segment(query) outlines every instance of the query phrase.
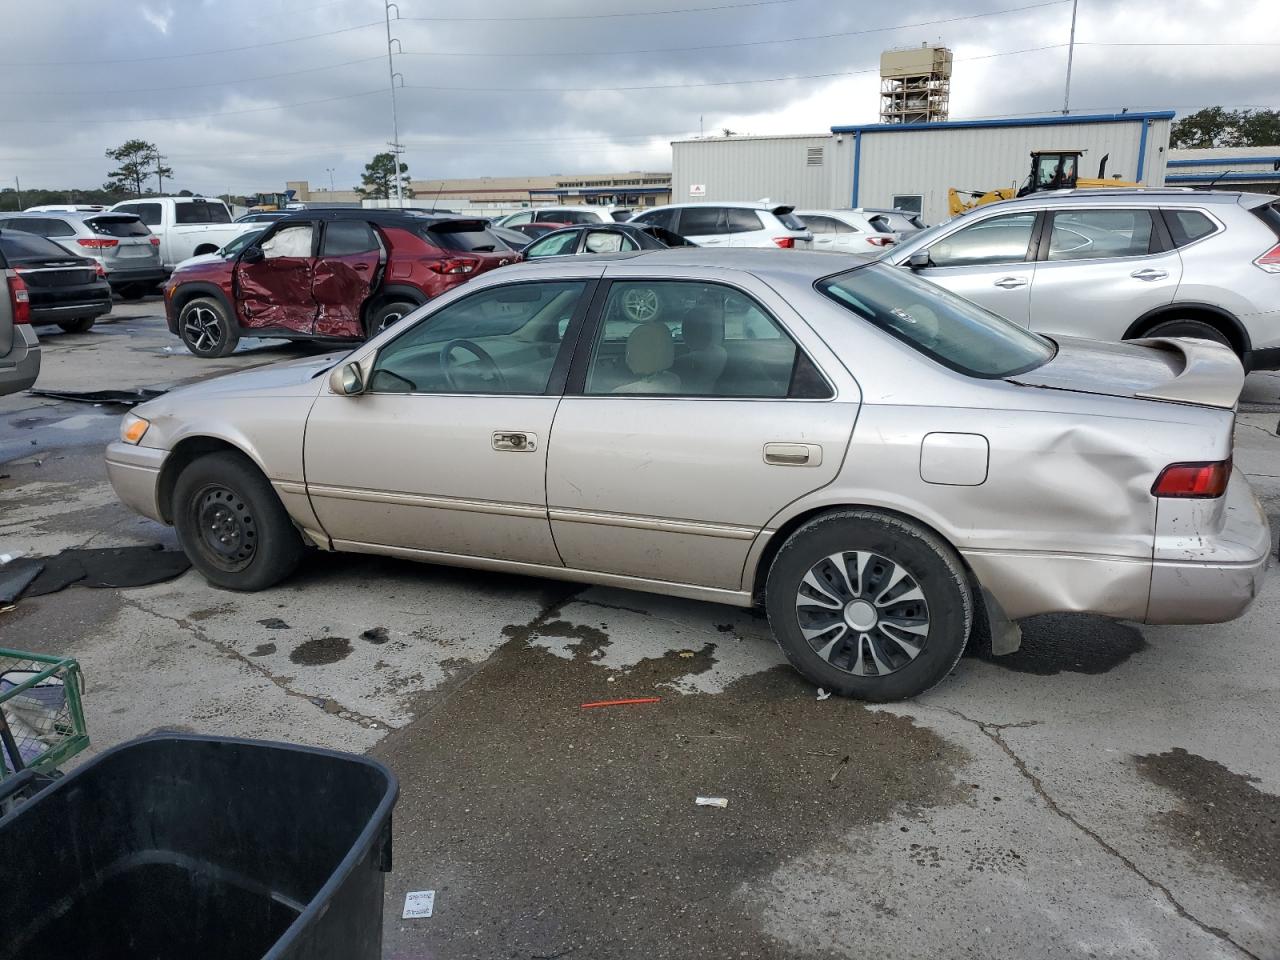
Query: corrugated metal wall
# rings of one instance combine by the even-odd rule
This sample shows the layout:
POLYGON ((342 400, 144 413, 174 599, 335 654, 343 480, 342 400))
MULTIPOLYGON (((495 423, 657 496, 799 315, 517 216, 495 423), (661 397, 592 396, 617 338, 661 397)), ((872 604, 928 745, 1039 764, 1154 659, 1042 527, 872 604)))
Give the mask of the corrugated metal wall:
POLYGON ((827 134, 803 137, 715 138, 673 142, 672 147, 672 203, 706 201, 754 201, 766 197, 776 202, 805 207, 829 207, 834 195, 846 198, 839 206, 847 206, 851 188, 852 168, 852 136, 836 137, 827 134), (820 163, 810 163, 810 150, 821 151, 820 163), (705 194, 690 193, 695 186, 705 188, 705 194))
POLYGON ((1109 154, 1106 173, 1109 178, 1117 174, 1126 180, 1138 179, 1153 187, 1163 185, 1169 132, 1167 119, 1136 119, 1131 122, 1086 123, 890 131, 872 130, 861 133, 856 205, 878 207, 892 205, 895 196, 922 195, 924 220, 932 224, 948 218, 948 187, 979 191, 1023 184, 1029 175, 1031 150, 1085 149, 1080 174, 1095 177, 1102 157, 1109 154), (1144 124, 1148 124, 1142 172, 1138 170, 1144 124))

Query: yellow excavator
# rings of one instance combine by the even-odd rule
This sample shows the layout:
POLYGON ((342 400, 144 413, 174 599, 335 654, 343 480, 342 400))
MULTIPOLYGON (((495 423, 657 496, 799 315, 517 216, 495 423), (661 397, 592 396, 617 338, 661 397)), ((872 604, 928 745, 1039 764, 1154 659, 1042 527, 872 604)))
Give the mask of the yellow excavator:
POLYGON ((1035 151, 1031 153, 1031 170, 1029 178, 1021 189, 1002 188, 986 191, 968 191, 950 187, 948 194, 950 216, 955 216, 978 206, 1046 190, 1116 187, 1136 187, 1142 184, 1115 178, 1106 180, 1105 169, 1110 154, 1102 156, 1096 179, 1077 176, 1084 150, 1060 150, 1056 151, 1035 151))

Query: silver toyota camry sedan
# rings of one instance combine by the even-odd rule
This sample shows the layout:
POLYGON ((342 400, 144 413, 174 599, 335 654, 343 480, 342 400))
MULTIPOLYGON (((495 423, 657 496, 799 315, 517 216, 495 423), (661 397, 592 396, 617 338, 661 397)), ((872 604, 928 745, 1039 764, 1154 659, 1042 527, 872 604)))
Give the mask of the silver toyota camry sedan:
POLYGON ((1114 344, 1039 336, 892 266, 818 253, 690 248, 522 265, 484 275, 432 302, 349 354, 275 365, 186 387, 138 407, 106 454, 110 478, 121 500, 148 517, 172 524, 196 568, 217 587, 259 591, 291 575, 307 548, 368 553, 622 587, 766 609, 776 640, 797 669, 817 685, 866 700, 896 700, 928 690, 953 668, 971 636, 1000 652, 1017 649, 1019 618, 1075 610, 1150 623, 1212 623, 1240 616, 1265 576, 1270 540, 1266 519, 1244 477, 1231 467, 1234 409, 1244 376, 1229 349, 1203 340, 1166 339, 1114 344))

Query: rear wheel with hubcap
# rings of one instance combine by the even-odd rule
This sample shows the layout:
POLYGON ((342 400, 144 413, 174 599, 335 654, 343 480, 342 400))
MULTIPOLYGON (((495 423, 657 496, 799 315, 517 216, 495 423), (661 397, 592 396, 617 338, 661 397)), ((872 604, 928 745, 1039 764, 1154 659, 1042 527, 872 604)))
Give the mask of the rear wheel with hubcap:
POLYGON ((214 585, 234 590, 259 590, 273 585, 294 572, 304 552, 303 540, 264 475, 241 454, 228 451, 205 455, 190 463, 178 477, 174 491, 174 523, 180 543, 195 567, 214 585))
POLYGON ((396 301, 382 305, 371 313, 367 325, 367 337, 372 338, 397 323, 409 314, 416 310, 418 305, 407 301, 396 301))
POLYGON ((949 546, 930 532, 904 519, 871 511, 839 511, 817 517, 794 532, 776 555, 767 578, 766 603, 770 624, 780 647, 797 670, 817 685, 851 697, 873 701, 896 700, 914 696, 936 685, 956 665, 966 645, 972 620, 972 597, 961 563, 949 546))
POLYGON ((233 352, 239 340, 239 335, 226 307, 214 297, 200 297, 190 301, 182 307, 178 317, 178 333, 186 346, 195 355, 206 358, 214 358, 228 356, 233 352))

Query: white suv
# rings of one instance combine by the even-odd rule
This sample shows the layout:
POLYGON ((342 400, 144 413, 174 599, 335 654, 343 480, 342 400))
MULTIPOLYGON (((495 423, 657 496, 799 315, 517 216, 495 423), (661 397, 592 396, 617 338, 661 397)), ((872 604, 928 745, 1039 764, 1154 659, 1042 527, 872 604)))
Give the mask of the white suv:
POLYGON ((783 248, 792 249, 813 239, 813 235, 802 220, 794 214, 794 207, 755 203, 697 203, 656 207, 632 217, 631 221, 665 228, 700 246, 783 248))
POLYGON ((494 225, 510 229, 523 224, 543 222, 560 223, 571 225, 622 222, 630 216, 631 208, 605 205, 589 206, 539 207, 524 210, 501 217, 493 221, 494 225))

